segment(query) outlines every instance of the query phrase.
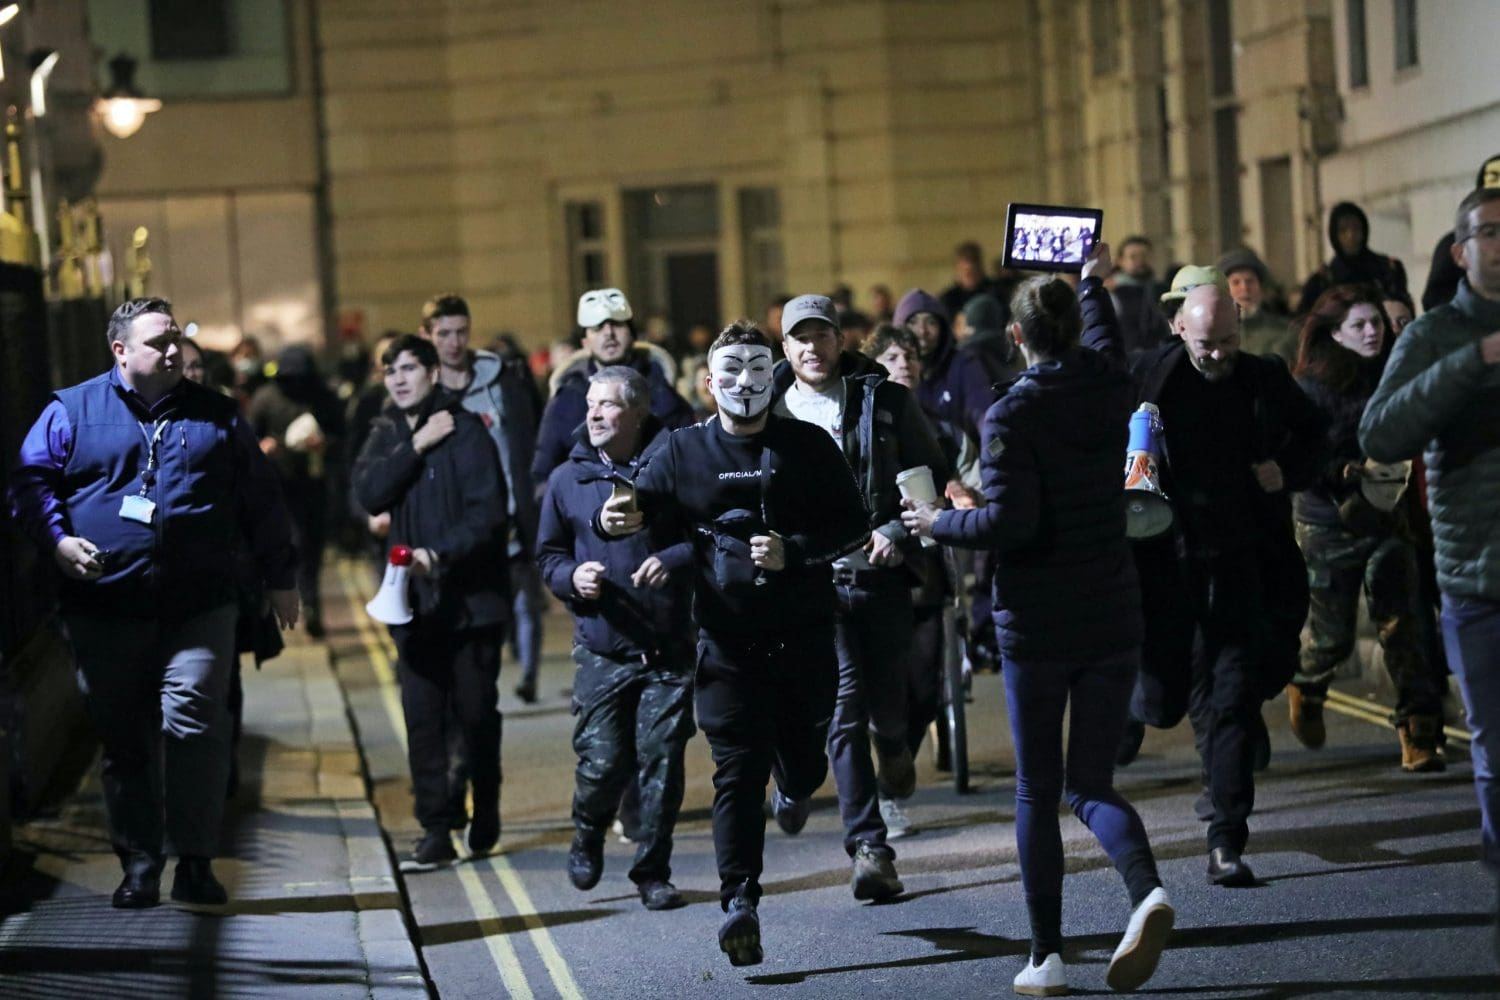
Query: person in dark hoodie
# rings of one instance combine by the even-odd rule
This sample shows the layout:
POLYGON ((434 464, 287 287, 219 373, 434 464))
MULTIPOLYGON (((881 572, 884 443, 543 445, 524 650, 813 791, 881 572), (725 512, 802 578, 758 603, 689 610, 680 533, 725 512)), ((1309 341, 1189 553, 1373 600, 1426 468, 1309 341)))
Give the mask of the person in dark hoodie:
POLYGON ((672 835, 684 793, 684 746, 693 733, 691 624, 690 620, 692 547, 662 525, 620 538, 603 537, 592 528, 592 519, 614 488, 627 488, 670 433, 649 414, 649 386, 633 368, 611 365, 589 377, 588 415, 567 461, 552 473, 543 500, 536 558, 548 587, 575 614, 573 708, 576 719, 572 744, 578 756, 572 814, 576 832, 567 863, 570 880, 579 890, 593 889, 602 875, 604 838, 624 789, 635 779, 641 792, 635 825, 636 859, 629 873, 647 910, 682 907, 683 897, 670 881, 672 835))
POLYGON ((1369 223, 1365 212, 1352 202, 1340 202, 1329 212, 1328 237, 1334 251, 1333 257, 1307 279, 1302 288, 1297 311, 1300 316, 1310 310, 1320 295, 1330 287, 1347 284, 1372 285, 1393 298, 1408 295, 1407 280, 1403 265, 1398 259, 1374 252, 1368 248, 1369 223))
POLYGON ((277 359, 273 377, 254 392, 248 407, 248 419, 265 453, 280 476, 287 505, 291 513, 299 555, 298 580, 308 634, 315 638, 323 636, 319 582, 329 516, 329 475, 338 459, 343 430, 343 406, 320 377, 312 351, 303 345, 286 346, 277 359))
POLYGON ((758 909, 765 837, 764 801, 768 779, 776 777, 775 813, 806 815, 807 801, 827 776, 826 742, 838 684, 835 621, 837 598, 828 565, 869 541, 869 516, 846 459, 824 431, 771 413, 772 357, 769 337, 747 320, 723 329, 710 350, 710 384, 719 405, 718 417, 674 432, 636 480, 638 503, 625 496, 607 500, 595 518, 596 529, 612 538, 628 535, 657 522, 694 539, 694 616, 699 627, 695 692, 696 713, 715 760, 713 830, 724 919, 718 930, 718 945, 736 967, 763 962, 758 909))
POLYGON ((938 511, 935 505, 905 501, 907 529, 945 544, 997 551, 1000 568, 994 579, 994 627, 999 634, 1008 711, 1016 752, 1016 825, 1021 871, 1032 931, 1031 959, 1014 979, 1017 994, 1056 995, 1067 991, 1062 954, 1063 848, 1057 810, 1062 795, 1104 848, 1125 881, 1133 911, 1108 967, 1107 982, 1113 990, 1134 991, 1152 975, 1175 919, 1140 816, 1113 786, 1113 754, 1126 722, 1126 704, 1141 661, 1141 596, 1129 543, 1120 470, 1134 393, 1112 304, 1100 277, 1110 271, 1109 247, 1101 241, 1085 264, 1077 293, 1063 280, 1039 275, 1023 283, 1013 296, 1011 332, 1029 364, 986 414, 983 435, 984 503, 973 510, 938 511), (1071 719, 1064 762, 1065 711, 1071 719))
POLYGON ((481 420, 438 389, 439 359, 432 342, 410 333, 395 340, 382 355, 391 403, 375 421, 353 471, 353 484, 359 504, 373 515, 390 512, 388 542, 411 549, 411 623, 389 626, 398 655, 397 672, 406 727, 416 817, 424 833, 400 863, 402 872, 428 872, 457 860, 449 830, 455 825, 449 790, 450 750, 448 730, 454 719, 461 729, 475 806, 466 841, 472 855, 488 853, 499 840, 501 716, 497 706, 500 651, 510 614, 506 552, 506 488, 496 450, 481 420))
MULTIPOLYGON (((927 466, 934 483, 947 483, 949 472, 945 458, 913 394, 891 380, 885 369, 861 355, 842 349, 842 335, 834 303, 826 296, 802 295, 789 300, 783 313, 785 359, 774 368, 773 412, 820 427, 839 445, 854 472, 869 511, 869 536, 863 547, 832 563, 838 603, 836 634, 840 685, 828 742, 845 832, 845 848, 854 865, 850 884, 856 899, 886 899, 903 892, 887 837, 883 803, 911 796, 916 779, 906 726, 907 674, 914 624, 911 589, 915 579, 906 566, 917 565, 919 544, 902 526, 897 474, 917 466, 927 466), (879 767, 871 765, 872 742, 879 767)), ((777 814, 786 833, 797 833, 802 823, 787 823, 796 812, 782 808, 777 814)))
POLYGON ((555 393, 542 414, 531 471, 534 483, 545 485, 552 471, 566 459, 573 445, 575 432, 586 416, 588 378, 600 368, 612 365, 626 365, 643 374, 650 387, 650 413, 669 430, 683 427, 696 421, 691 405, 674 390, 669 374, 656 363, 646 347, 637 347, 631 305, 619 289, 607 288, 587 291, 579 299, 576 316, 584 351, 557 376, 555 393))
MULTIPOLYGON (((1426 284, 1421 299, 1423 311, 1429 311, 1452 300, 1464 275, 1463 269, 1454 261, 1454 231, 1450 229, 1444 233, 1435 246, 1426 284)), ((1490 157, 1482 164, 1476 177, 1475 187, 1479 189, 1490 188, 1500 188, 1500 153, 1490 157)))
POLYGON ((952 332, 950 314, 941 301, 920 289, 911 289, 898 302, 893 322, 908 329, 916 336, 922 352, 923 372, 917 395, 924 409, 941 419, 955 423, 976 439, 985 413, 997 396, 993 386, 1001 373, 989 371, 982 355, 960 347, 952 332))
POLYGON ((1006 332, 1010 322, 1008 305, 992 294, 982 293, 970 298, 961 311, 963 331, 955 330, 955 335, 962 333, 961 348, 978 353, 984 358, 986 370, 996 382, 1007 382, 1024 368, 1024 361, 1019 350, 1006 332))

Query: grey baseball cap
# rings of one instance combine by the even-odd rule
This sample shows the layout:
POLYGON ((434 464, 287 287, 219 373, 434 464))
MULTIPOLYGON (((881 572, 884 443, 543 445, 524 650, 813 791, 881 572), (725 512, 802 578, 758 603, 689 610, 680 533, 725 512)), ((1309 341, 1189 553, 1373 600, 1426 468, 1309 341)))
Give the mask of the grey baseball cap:
POLYGON ((789 300, 784 306, 781 318, 781 325, 784 335, 790 334, 797 324, 805 320, 821 320, 831 325, 835 331, 840 330, 840 321, 833 301, 827 296, 815 294, 804 294, 789 300))

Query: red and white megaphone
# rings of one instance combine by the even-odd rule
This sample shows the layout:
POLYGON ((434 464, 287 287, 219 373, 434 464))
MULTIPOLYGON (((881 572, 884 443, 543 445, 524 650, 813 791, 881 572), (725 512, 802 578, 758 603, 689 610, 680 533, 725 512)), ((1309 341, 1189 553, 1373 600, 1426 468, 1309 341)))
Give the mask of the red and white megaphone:
POLYGON ((404 545, 396 545, 391 548, 381 587, 377 593, 366 605, 367 613, 375 620, 388 625, 400 625, 409 623, 414 618, 408 598, 408 582, 409 568, 413 560, 412 549, 404 545))

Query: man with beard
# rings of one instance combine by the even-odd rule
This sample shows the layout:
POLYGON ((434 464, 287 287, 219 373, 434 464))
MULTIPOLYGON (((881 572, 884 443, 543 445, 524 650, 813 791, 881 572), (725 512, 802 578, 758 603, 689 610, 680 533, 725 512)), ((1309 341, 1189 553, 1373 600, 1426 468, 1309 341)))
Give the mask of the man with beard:
MULTIPOLYGON (((1134 720, 1166 729, 1179 723, 1191 703, 1210 805, 1208 878, 1216 885, 1240 887, 1254 884, 1254 873, 1242 859, 1254 797, 1253 773, 1262 702, 1285 685, 1296 665, 1297 635, 1307 611, 1306 571, 1294 539, 1290 494, 1310 483, 1319 470, 1324 420, 1298 388, 1281 360, 1240 353, 1238 309, 1220 278, 1190 289, 1173 323, 1177 340, 1143 356, 1135 367, 1140 400, 1158 406, 1168 445, 1160 480, 1174 512, 1173 530, 1136 546, 1146 625, 1143 663, 1130 707, 1134 720)), ((1127 758, 1133 758, 1142 730, 1127 735, 1127 758)))
POLYGON ((694 731, 691 696, 693 663, 690 635, 690 548, 661 520, 646 530, 618 538, 601 537, 591 526, 595 514, 614 489, 627 490, 670 433, 648 414, 648 386, 638 371, 610 365, 590 377, 587 418, 567 462, 552 473, 542 505, 537 560, 549 587, 575 614, 573 708, 576 719, 572 744, 578 756, 572 814, 576 833, 567 863, 570 880, 580 891, 594 888, 602 874, 604 837, 624 789, 634 778, 640 787, 636 860, 629 873, 647 910, 664 910, 683 906, 683 896, 670 882, 671 837, 684 792, 684 746, 694 731))
POLYGON ((662 522, 674 533, 693 537, 695 615, 699 625, 695 707, 715 763, 712 824, 725 918, 718 931, 719 946, 737 967, 763 961, 757 907, 761 894, 767 781, 775 775, 777 813, 801 812, 828 772, 825 745, 839 677, 834 632, 836 596, 828 564, 865 544, 869 536, 868 514, 846 460, 826 432, 802 422, 770 414, 772 359, 769 338, 753 324, 743 320, 723 330, 710 349, 708 382, 719 405, 718 417, 673 433, 636 481, 637 497, 614 497, 599 509, 597 529, 616 538, 662 522))

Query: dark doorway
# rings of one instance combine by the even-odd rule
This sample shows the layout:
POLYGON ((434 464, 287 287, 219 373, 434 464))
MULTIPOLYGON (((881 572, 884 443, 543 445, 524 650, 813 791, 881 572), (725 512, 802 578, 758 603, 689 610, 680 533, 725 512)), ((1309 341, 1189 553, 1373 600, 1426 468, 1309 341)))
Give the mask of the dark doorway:
POLYGON ((717 255, 711 252, 672 253, 666 257, 667 309, 673 330, 674 348, 680 351, 685 349, 689 330, 696 325, 703 324, 716 333, 721 323, 720 298, 717 255))

